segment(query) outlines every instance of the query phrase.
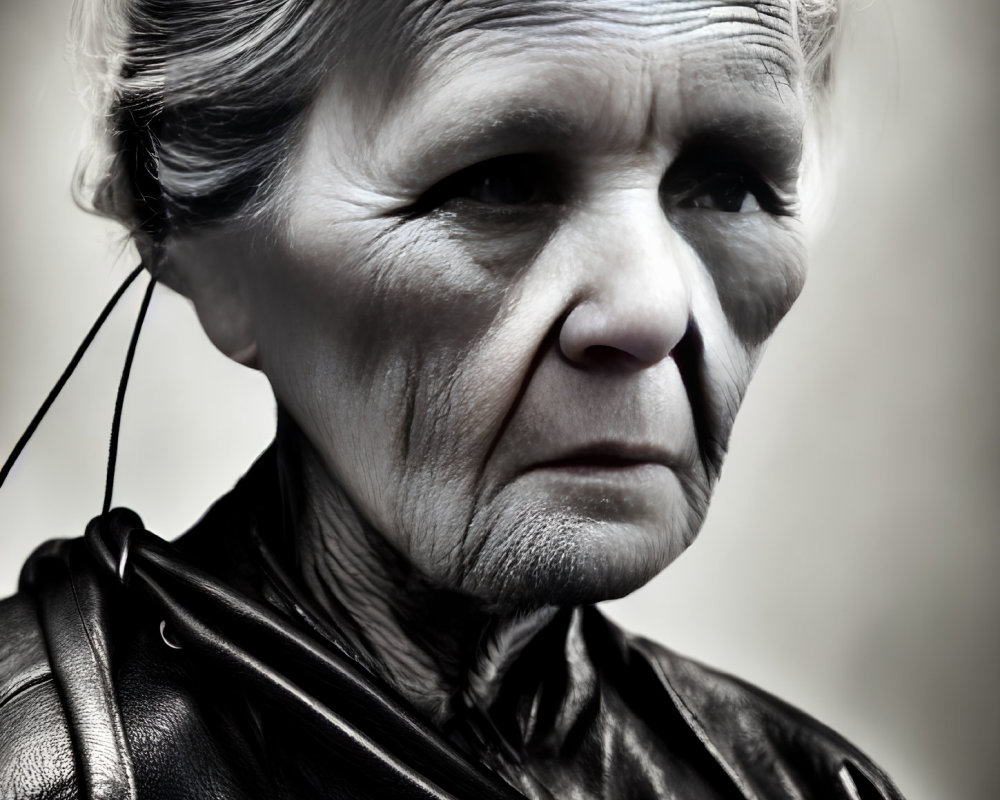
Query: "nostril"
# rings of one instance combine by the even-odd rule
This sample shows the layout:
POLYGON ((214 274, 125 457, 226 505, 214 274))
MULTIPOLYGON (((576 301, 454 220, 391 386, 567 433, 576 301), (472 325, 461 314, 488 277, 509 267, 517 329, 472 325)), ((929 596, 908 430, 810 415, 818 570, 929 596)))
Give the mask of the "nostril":
POLYGON ((627 351, 606 345, 592 345, 584 349, 581 360, 582 365, 598 369, 640 369, 644 363, 638 358, 627 351))

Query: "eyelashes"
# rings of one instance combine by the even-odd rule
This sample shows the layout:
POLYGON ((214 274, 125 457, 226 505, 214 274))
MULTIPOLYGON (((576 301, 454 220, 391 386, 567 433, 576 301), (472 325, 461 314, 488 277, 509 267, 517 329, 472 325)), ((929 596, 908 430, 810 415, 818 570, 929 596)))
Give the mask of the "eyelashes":
POLYGON ((513 154, 490 159, 459 170, 435 184, 403 211, 409 216, 422 216, 436 211, 494 216, 563 203, 564 195, 562 191, 563 177, 557 164, 550 158, 535 154, 513 154))
POLYGON ((758 172, 745 162, 696 156, 681 159, 669 169, 661 183, 660 190, 661 202, 665 209, 712 211, 727 214, 748 214, 761 211, 772 216, 788 216, 792 214, 792 203, 758 172))
MULTIPOLYGON (((575 188, 571 169, 552 156, 526 153, 501 156, 477 163, 451 174, 430 187, 412 204, 401 210, 402 215, 413 218, 441 212, 458 217, 489 219, 536 217, 541 210, 567 204, 573 197, 575 188)), ((761 212, 773 216, 791 215, 791 205, 774 186, 749 164, 744 161, 696 153, 680 156, 669 168, 660 183, 660 197, 665 213, 709 212, 730 215, 750 214, 761 212)))

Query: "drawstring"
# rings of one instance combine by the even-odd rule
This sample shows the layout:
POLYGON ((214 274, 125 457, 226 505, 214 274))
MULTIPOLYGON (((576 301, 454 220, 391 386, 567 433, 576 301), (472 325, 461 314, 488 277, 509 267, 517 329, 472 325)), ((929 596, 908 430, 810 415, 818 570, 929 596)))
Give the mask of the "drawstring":
POLYGON ((106 476, 105 492, 102 510, 102 514, 106 514, 110 510, 113 490, 121 419, 125 393, 133 362, 139 336, 156 282, 156 277, 151 277, 141 304, 133 330, 118 388, 111 431, 106 476))
MULTIPOLYGON (((0 488, 3 485, 17 459, 80 362, 96 336, 126 291, 144 269, 140 263, 126 278, 105 306, 79 346, 68 364, 19 439, 0 470, 0 488)), ((119 384, 111 434, 103 512, 107 512, 110 506, 113 484, 122 409, 125 391, 131 369, 139 334, 156 282, 156 278, 151 278, 142 302, 132 335, 122 375, 119 384)))

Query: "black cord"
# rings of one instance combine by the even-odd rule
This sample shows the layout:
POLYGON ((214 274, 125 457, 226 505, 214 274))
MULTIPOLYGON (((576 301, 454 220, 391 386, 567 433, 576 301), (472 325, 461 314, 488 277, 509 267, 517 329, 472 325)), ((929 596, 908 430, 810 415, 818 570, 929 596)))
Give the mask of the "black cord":
POLYGON ((156 283, 156 278, 152 277, 148 285, 140 307, 130 341, 122 374, 119 383, 111 431, 107 469, 105 491, 102 514, 107 514, 110 508, 113 491, 121 419, 125 394, 141 329, 156 283))
POLYGON ((74 354, 69 363, 19 439, 0 471, 0 486, 2 486, 20 454, 81 360, 86 351, 116 305, 129 287, 143 270, 142 264, 131 272, 103 309, 74 354))

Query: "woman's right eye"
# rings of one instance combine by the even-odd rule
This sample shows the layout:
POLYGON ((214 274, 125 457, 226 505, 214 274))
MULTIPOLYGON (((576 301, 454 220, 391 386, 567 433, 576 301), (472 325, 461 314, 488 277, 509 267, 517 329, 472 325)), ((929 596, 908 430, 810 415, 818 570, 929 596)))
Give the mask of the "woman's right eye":
POLYGON ((556 182, 553 166, 549 160, 541 156, 520 154, 498 157, 465 168, 440 181, 423 194, 411 210, 422 213, 460 203, 482 206, 484 210, 511 210, 557 201, 556 182))

